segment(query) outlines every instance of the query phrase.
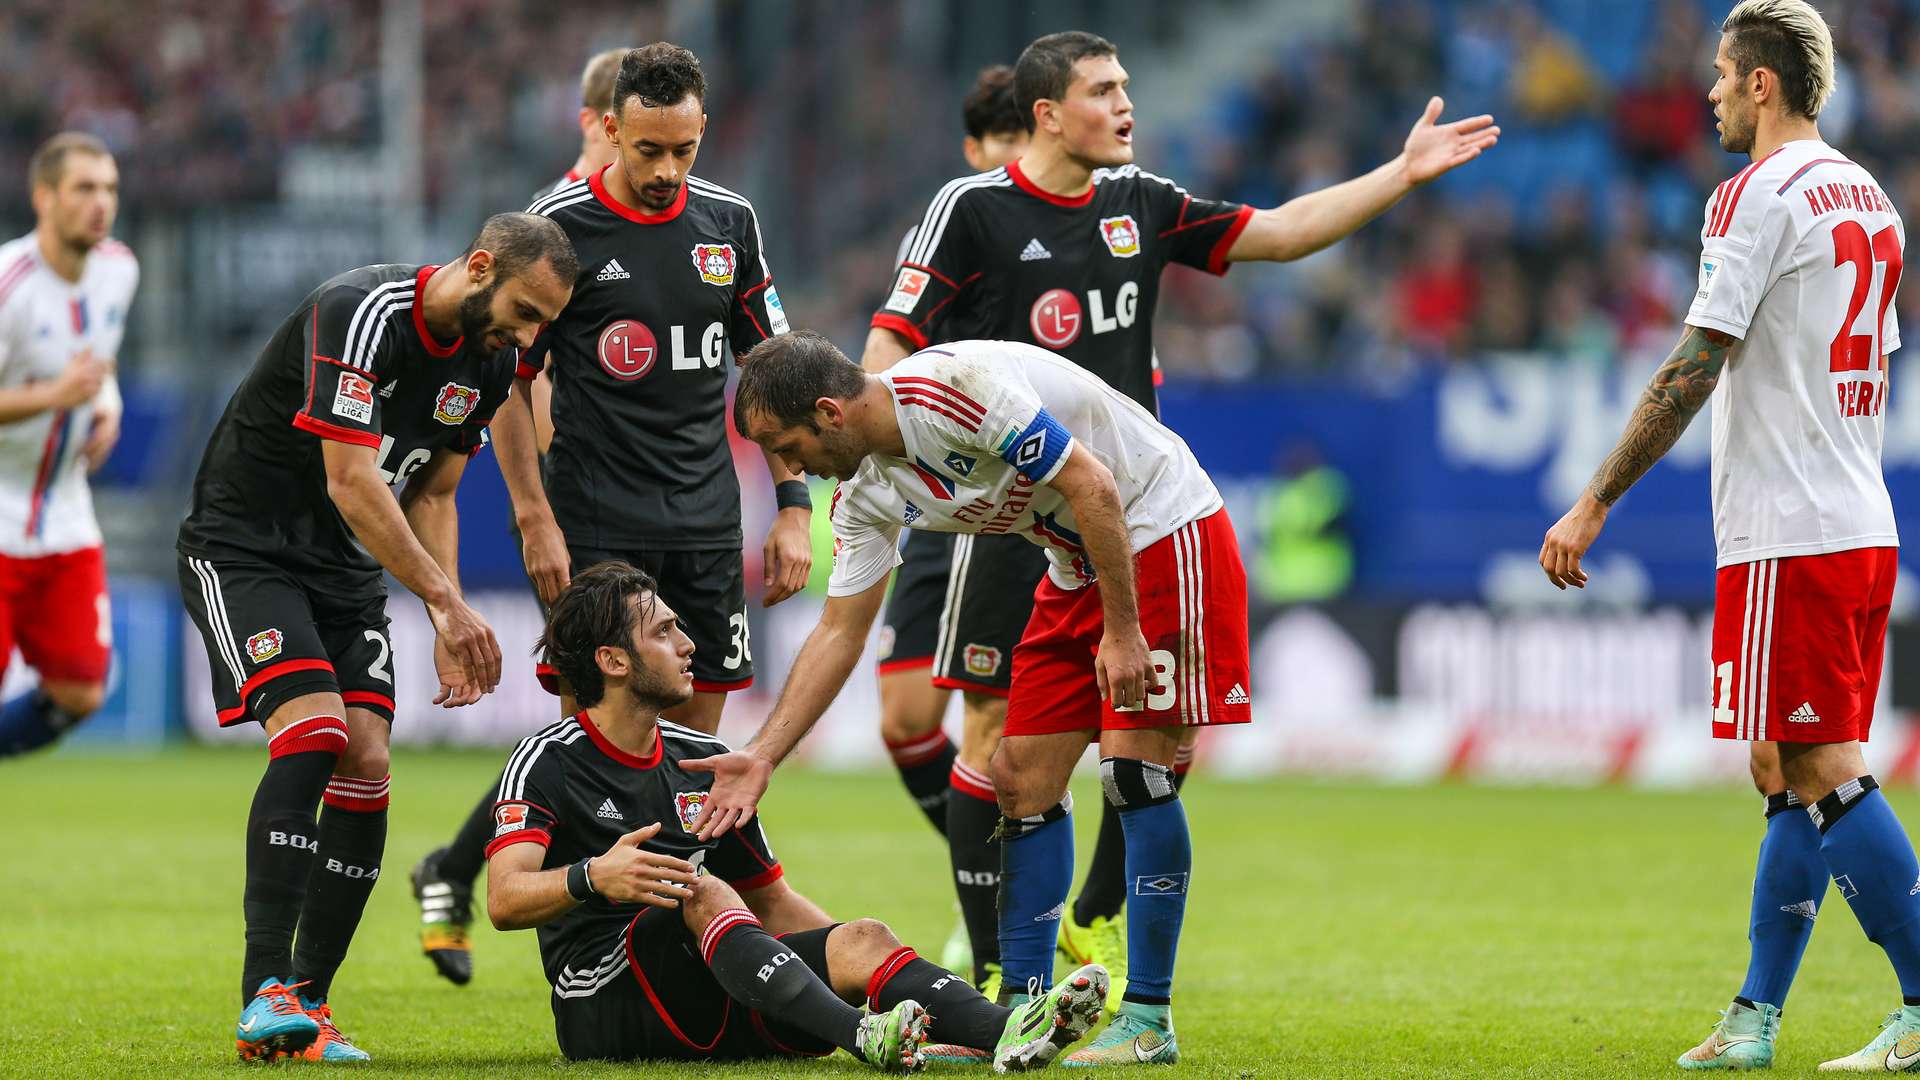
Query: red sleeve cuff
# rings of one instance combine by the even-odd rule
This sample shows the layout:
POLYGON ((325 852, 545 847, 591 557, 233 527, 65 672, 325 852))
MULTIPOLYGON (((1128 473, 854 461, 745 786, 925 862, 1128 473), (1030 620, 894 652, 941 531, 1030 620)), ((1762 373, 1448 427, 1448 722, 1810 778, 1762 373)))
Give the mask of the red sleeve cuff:
POLYGON ((517 843, 526 842, 537 843, 544 848, 552 846, 550 834, 546 830, 531 828, 522 828, 494 838, 485 848, 485 856, 489 859, 500 850, 517 843))
POLYGON ((874 314, 870 326, 877 328, 884 328, 898 333, 913 343, 916 349, 924 349, 931 343, 926 334, 908 320, 897 315, 882 312, 874 314))
POLYGON ((1207 271, 1216 275, 1224 275, 1230 268, 1227 258, 1228 252, 1247 226, 1255 211, 1251 206, 1242 205, 1236 215, 1234 220, 1216 243, 1209 256, 1207 267, 1207 271))
POLYGON ((748 891, 764 887, 781 878, 784 872, 781 864, 777 863, 750 877, 727 881, 737 891, 748 891))
POLYGON ((305 413, 295 413, 292 422, 292 426, 326 439, 378 449, 382 439, 376 434, 344 427, 319 420, 305 413))

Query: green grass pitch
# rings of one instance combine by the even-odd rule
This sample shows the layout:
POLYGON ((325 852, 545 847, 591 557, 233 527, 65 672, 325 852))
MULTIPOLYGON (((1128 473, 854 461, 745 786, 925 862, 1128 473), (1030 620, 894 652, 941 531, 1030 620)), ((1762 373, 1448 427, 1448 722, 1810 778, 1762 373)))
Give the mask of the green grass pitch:
MULTIPOLYGON (((1200 774, 1186 790, 1198 855, 1175 993, 1184 1075, 1232 1077, 1595 1077, 1675 1075, 1671 1059, 1702 1037, 1744 972, 1746 905, 1762 807, 1748 791, 1683 793, 1232 782, 1200 774)), ((182 750, 135 758, 66 753, 0 764, 0 815, 7 823, 0 897, 0 1076, 237 1076, 231 1045, 240 937, 241 829, 261 761, 259 752, 182 750)), ((395 756, 395 806, 385 874, 333 995, 343 1029, 376 1058, 360 1071, 410 1077, 709 1076, 710 1067, 566 1065, 557 1054, 532 934, 477 929, 477 981, 465 989, 440 982, 417 952, 406 871, 418 854, 443 841, 504 758, 497 753, 411 752, 395 756)), ((891 774, 832 775, 782 772, 765 807, 771 839, 793 882, 841 918, 874 914, 935 955, 953 919, 942 850, 891 774)), ((1788 1009, 1776 1072, 1796 1075, 1863 1044, 1898 998, 1890 969, 1832 895, 1788 1009)), ((821 1061, 731 1067, 725 1076, 796 1076, 866 1072, 844 1054, 821 1061)), ((1893 801, 1909 822, 1920 813, 1920 799, 1900 791, 1893 801)), ((1095 807, 1098 791, 1084 784, 1079 805, 1095 807)), ((1080 815, 1083 858, 1094 822, 1080 815)))

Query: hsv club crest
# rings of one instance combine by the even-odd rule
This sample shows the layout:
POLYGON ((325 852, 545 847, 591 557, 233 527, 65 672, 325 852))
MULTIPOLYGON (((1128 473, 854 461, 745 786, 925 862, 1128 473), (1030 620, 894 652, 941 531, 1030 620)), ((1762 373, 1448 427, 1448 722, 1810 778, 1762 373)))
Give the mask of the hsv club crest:
POLYGON ((450 382, 441 388, 436 401, 435 420, 447 425, 457 426, 465 422, 479 404, 480 394, 476 388, 450 382))
POLYGON ((705 282, 716 285, 731 285, 734 280, 736 261, 732 244, 698 244, 692 248, 692 259, 695 268, 705 282))
POLYGON ((1129 214, 1121 216, 1101 219, 1099 223, 1102 237, 1112 255, 1119 257, 1132 257, 1140 252, 1139 230, 1135 221, 1129 214))

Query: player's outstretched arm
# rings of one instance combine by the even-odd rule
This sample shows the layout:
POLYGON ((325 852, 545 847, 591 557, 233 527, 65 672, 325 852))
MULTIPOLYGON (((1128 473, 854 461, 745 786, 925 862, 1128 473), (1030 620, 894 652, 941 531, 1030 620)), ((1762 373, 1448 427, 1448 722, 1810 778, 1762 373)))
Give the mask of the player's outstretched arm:
POLYGON ((1710 398, 1736 338, 1721 331, 1688 325, 1679 344, 1656 372, 1637 403, 1622 436, 1573 507, 1547 533, 1538 559, 1549 579, 1557 588, 1584 587, 1588 577, 1580 565, 1615 502, 1676 443, 1692 420, 1710 398))
POLYGON ((1443 107, 1442 99, 1434 96, 1408 136, 1402 154, 1365 175, 1288 201, 1279 207, 1257 211, 1226 254, 1229 261, 1287 261, 1302 258, 1345 238, 1385 211, 1417 187, 1473 159, 1496 144, 1500 133, 1491 115, 1484 114, 1444 124, 1436 123, 1443 107))
MULTIPOLYGON (((546 847, 536 843, 518 843, 500 849, 488 861, 488 915, 495 928, 502 930, 528 929, 548 922, 585 902, 568 889, 569 866, 542 871, 546 847)), ((586 860, 585 874, 577 879, 588 894, 614 901, 675 909, 697 877, 691 864, 675 857, 645 850, 643 845, 661 830, 657 821, 620 837, 606 854, 586 860)))
POLYGON ((870 331, 864 348, 861 362, 864 369, 871 373, 883 372, 914 352, 912 343, 895 331, 882 327, 872 327, 870 331))
POLYGON ((1150 657, 1139 623, 1132 549, 1117 486, 1111 472, 1082 444, 1075 442, 1067 460, 1048 484, 1067 499, 1093 567, 1102 602, 1104 631, 1095 661, 1097 682, 1101 693, 1117 709, 1136 709, 1143 705, 1150 657))
POLYGON ((533 379, 517 378, 508 400, 498 410, 491 425, 495 455, 508 490, 529 578, 543 603, 551 604, 569 582, 570 558, 565 540, 552 513, 540 475, 538 463, 538 441, 533 404, 533 379))
POLYGON ((812 544, 811 499, 802 476, 789 470, 777 455, 762 450, 780 502, 763 548, 763 606, 770 607, 792 596, 804 588, 812 569, 812 544), (798 488, 786 488, 790 483, 798 488))
POLYGON ((704 842, 750 821, 775 769, 814 725, 840 691, 864 649, 865 640, 885 598, 888 574, 859 594, 828 598, 821 617, 794 660, 787 680, 768 719, 745 748, 707 758, 681 761, 683 770, 712 772, 715 778, 710 797, 704 802, 693 829, 704 842))
POLYGON ((359 540, 382 566, 425 603, 437 634, 437 649, 442 642, 459 667, 460 686, 444 682, 435 704, 468 705, 498 685, 501 662, 499 646, 489 625, 462 599, 457 586, 416 537, 406 516, 377 466, 377 448, 328 439, 321 442, 329 496, 359 540))

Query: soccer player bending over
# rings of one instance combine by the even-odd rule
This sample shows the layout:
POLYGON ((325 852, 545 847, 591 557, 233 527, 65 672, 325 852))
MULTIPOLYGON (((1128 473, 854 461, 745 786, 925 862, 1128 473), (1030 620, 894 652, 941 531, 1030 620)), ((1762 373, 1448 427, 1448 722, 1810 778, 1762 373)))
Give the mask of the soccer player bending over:
POLYGON ((696 764, 720 777, 701 814, 701 835, 715 836, 750 819, 772 772, 831 703, 857 661, 895 565, 900 528, 1018 535, 1045 550, 1050 568, 1034 589, 1034 608, 1014 657, 1005 732, 991 763, 1003 834, 998 933, 1005 985, 1025 1009, 1047 983, 1074 864, 1069 774, 1091 740, 1100 742, 1102 787, 1122 818, 1130 894, 1127 926, 1130 975, 1121 1012, 1098 1041, 1066 1058, 1068 1064, 1170 1063, 1178 1059, 1170 1008, 1172 979, 1191 866, 1190 842, 1171 767, 1187 726, 1250 722, 1245 577, 1233 531, 1217 490, 1183 441, 1135 402, 1078 365, 1035 346, 1005 341, 957 341, 925 349, 878 374, 867 374, 817 334, 802 332, 763 341, 745 357, 735 403, 735 425, 791 468, 841 480, 832 513, 837 553, 821 622, 807 638, 770 718, 748 748, 696 764))
POLYGON ((1702 406, 1713 399, 1712 493, 1718 557, 1712 654, 1713 736, 1750 741, 1751 773, 1766 802, 1766 827, 1752 893, 1749 966, 1745 982, 1709 1038, 1677 1061, 1684 1070, 1769 1067, 1785 999, 1831 876, 1869 938, 1887 952, 1905 1000, 1878 1036, 1856 1054, 1823 1063, 1823 1071, 1907 1071, 1920 1064, 1920 869, 1907 834, 1867 770, 1859 745, 1869 734, 1896 574, 1897 528, 1881 468, 1887 357, 1900 343, 1892 302, 1902 273, 1903 224, 1876 179, 1821 139, 1815 120, 1833 88, 1833 48, 1828 26, 1804 0, 1743 0, 1723 22, 1710 94, 1724 150, 1750 155, 1753 163, 1718 187, 1706 206, 1699 280, 1684 336, 1637 405, 1625 433, 1577 503, 1546 535, 1539 561, 1556 586, 1585 585, 1581 560, 1619 497, 1669 449, 1702 406))
POLYGON ((647 573, 617 561, 598 564, 575 576, 554 602, 538 652, 568 682, 582 711, 523 740, 507 761, 495 810, 496 834, 488 849, 488 913, 499 930, 537 928, 559 1046, 570 1059, 672 1058, 706 1060, 820 1056, 838 1047, 884 1071, 911 1071, 923 1065, 923 1042, 931 1036, 974 1048, 1010 1044, 1013 1065, 1043 1065, 1097 1021, 1107 988, 1106 972, 1094 964, 1077 971, 1035 1009, 1016 1015, 982 997, 966 980, 920 959, 876 919, 838 924, 788 884, 758 822, 704 840, 693 833, 696 815, 709 797, 710 776, 685 769, 685 760, 728 750, 719 739, 660 718, 694 694, 693 643, 647 573))

